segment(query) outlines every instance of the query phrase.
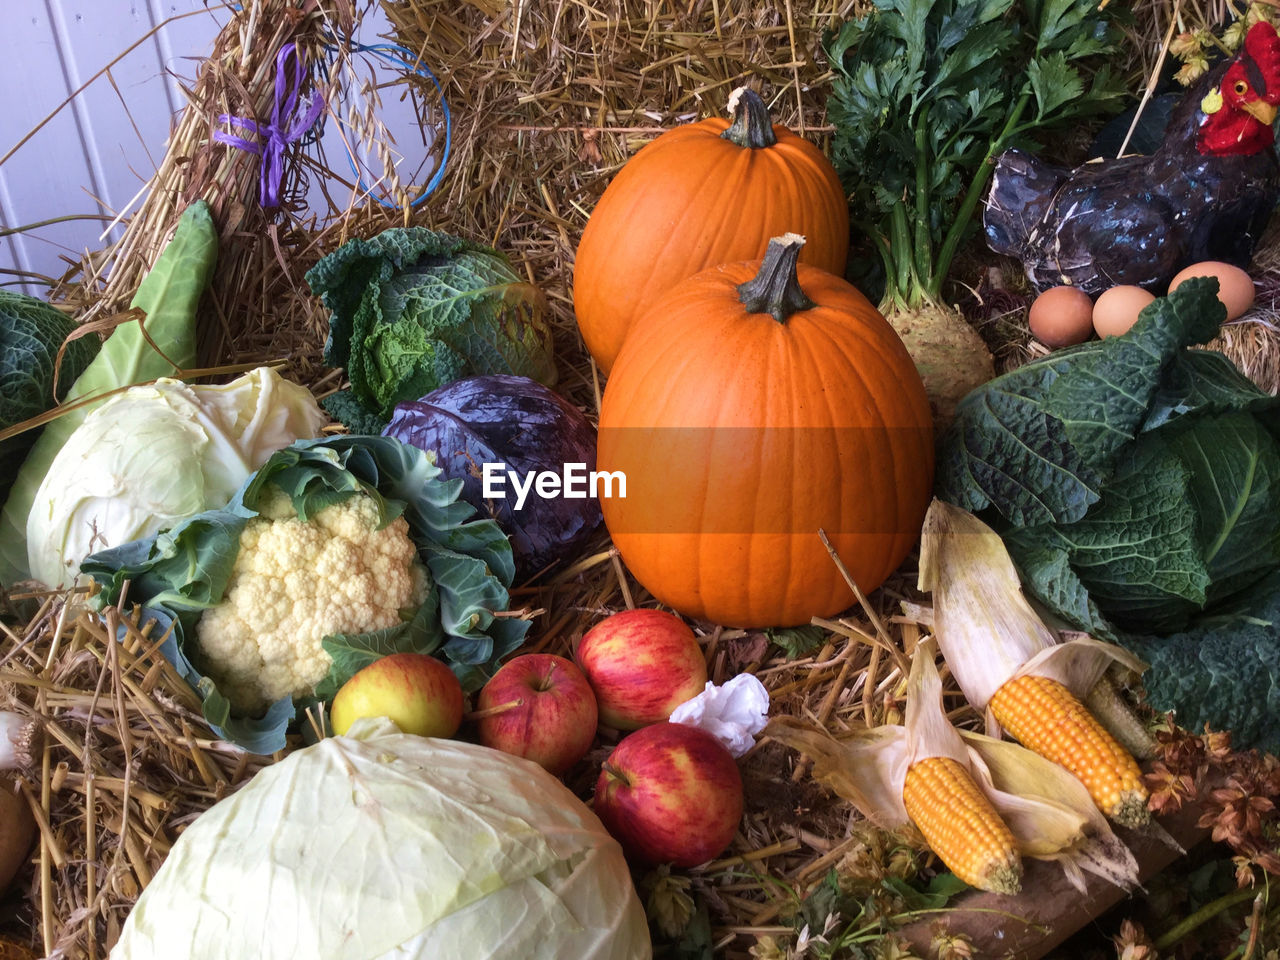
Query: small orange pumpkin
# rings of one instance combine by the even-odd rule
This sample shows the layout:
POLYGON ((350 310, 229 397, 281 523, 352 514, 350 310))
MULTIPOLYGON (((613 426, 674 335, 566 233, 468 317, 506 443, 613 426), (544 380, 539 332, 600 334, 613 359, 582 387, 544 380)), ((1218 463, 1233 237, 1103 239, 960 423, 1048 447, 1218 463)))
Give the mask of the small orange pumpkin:
POLYGON ((757 93, 743 88, 730 101, 735 120, 712 118, 668 130, 638 152, 606 188, 583 231, 574 266, 574 308, 584 342, 600 368, 608 374, 630 326, 647 307, 678 282, 710 266, 762 257, 770 237, 789 231, 808 236, 802 261, 842 275, 848 251, 849 222, 846 198, 833 166, 817 147, 782 126, 773 126, 766 106, 757 93))
POLYGON ((817 535, 824 529, 863 592, 874 590, 899 565, 916 540, 930 499, 933 473, 933 431, 925 389, 905 348, 886 320, 852 285, 822 270, 795 263, 804 238, 790 235, 772 241, 763 260, 717 266, 677 285, 638 321, 621 352, 604 392, 598 434, 597 470, 623 473, 627 495, 601 497, 604 519, 621 556, 635 577, 660 601, 687 615, 741 627, 789 626, 841 611, 855 600, 817 535))

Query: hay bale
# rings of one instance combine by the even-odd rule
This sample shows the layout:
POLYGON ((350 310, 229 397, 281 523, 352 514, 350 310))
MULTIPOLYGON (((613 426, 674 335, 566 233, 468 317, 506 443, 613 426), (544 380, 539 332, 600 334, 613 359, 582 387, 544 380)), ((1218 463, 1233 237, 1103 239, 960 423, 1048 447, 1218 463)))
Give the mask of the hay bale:
POLYGON ((1209 344, 1210 349, 1219 349, 1262 389, 1273 395, 1280 393, 1280 221, 1273 221, 1272 226, 1262 237, 1249 272, 1255 283, 1256 298, 1253 307, 1238 320, 1225 324, 1218 339, 1209 344))
POLYGON ((561 388, 580 404, 593 405, 592 378, 572 315, 571 281, 574 252, 587 217, 611 177, 634 152, 671 125, 724 112, 730 91, 746 83, 760 89, 778 121, 824 144, 827 65, 820 59, 820 33, 836 21, 868 6, 863 0, 844 0, 820 5, 759 3, 741 0, 670 5, 624 0, 606 5, 456 3, 451 0, 405 0, 385 7, 399 41, 442 77, 455 114, 455 146, 445 196, 433 208, 430 225, 495 244, 518 260, 547 293, 559 327, 557 346, 562 365, 561 388))
MULTIPOLYGON (((79 268, 50 293, 52 298, 78 311, 81 323, 121 313, 169 238, 182 211, 196 198, 208 201, 219 232, 219 258, 210 287, 198 311, 198 364, 201 368, 272 361, 282 363, 286 374, 306 384, 323 376, 320 353, 328 323, 303 281, 304 272, 328 249, 332 237, 304 225, 307 176, 339 176, 308 157, 306 138, 285 145, 279 207, 265 209, 259 202, 260 156, 212 140, 213 132, 245 133, 218 120, 222 116, 269 119, 276 99, 277 54, 293 42, 306 65, 324 64, 330 36, 351 34, 357 20, 356 0, 325 0, 299 8, 286 0, 256 0, 235 11, 200 67, 183 111, 140 206, 118 242, 83 259, 79 268)), ((300 102, 333 95, 333 80, 308 69, 298 91, 300 102)))
POLYGON ((250 756, 216 739, 201 718, 199 698, 161 655, 154 624, 118 614, 68 616, 63 596, 15 595, 10 601, 38 603, 38 609, 20 635, 4 625, 5 652, 0 658, 0 709, 38 718, 44 729, 35 769, 18 778, 37 813, 41 833, 26 878, 28 895, 14 922, 4 932, 44 951, 40 956, 103 957, 116 940, 125 917, 184 826, 271 760, 250 756), (124 642, 114 642, 117 624, 125 626, 124 642))

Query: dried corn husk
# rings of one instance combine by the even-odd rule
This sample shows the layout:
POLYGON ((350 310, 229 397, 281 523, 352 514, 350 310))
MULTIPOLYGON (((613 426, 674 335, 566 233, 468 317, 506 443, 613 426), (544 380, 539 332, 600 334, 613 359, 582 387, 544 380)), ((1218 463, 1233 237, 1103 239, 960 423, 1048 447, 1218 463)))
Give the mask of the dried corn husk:
POLYGON ((942 705, 942 686, 935 662, 936 646, 932 639, 920 643, 913 656, 906 694, 906 723, 902 726, 884 726, 863 730, 839 741, 824 730, 789 717, 775 718, 764 733, 812 758, 814 777, 852 804, 873 823, 886 830, 900 829, 909 822, 902 796, 907 771, 913 763, 932 757, 949 757, 964 766, 1012 831, 1021 855, 1057 862, 1075 887, 1084 892, 1084 872, 1093 873, 1127 889, 1137 884, 1138 866, 1129 849, 1116 837, 1081 783, 1067 771, 1016 744, 956 730, 947 719, 942 705))
POLYGON ((987 777, 993 790, 1005 800, 995 805, 1018 839, 1022 855, 1058 862, 1075 888, 1085 892, 1084 872, 1092 873, 1128 890, 1138 883, 1138 865, 1129 848, 1113 833, 1105 816, 1096 807, 1086 787, 1065 769, 1015 743, 989 737, 972 731, 961 731, 981 785, 987 777), (1060 838, 1066 835, 1067 826, 1083 815, 1088 822, 1079 825, 1080 838, 1055 850, 1060 840, 1037 833, 1054 820, 1048 810, 1059 806, 1060 838))
MULTIPOLYGON (((967 700, 978 710, 984 710, 995 692, 1011 678, 1023 675, 1044 676, 1059 681, 1078 697, 1084 698, 1114 660, 1140 673, 1146 665, 1120 647, 1078 633, 1065 643, 1039 616, 1024 596, 1016 569, 999 535, 969 512, 935 499, 923 523, 918 586, 933 595, 932 627, 943 656, 967 700)), ((988 733, 998 737, 998 726, 988 711, 988 733)))

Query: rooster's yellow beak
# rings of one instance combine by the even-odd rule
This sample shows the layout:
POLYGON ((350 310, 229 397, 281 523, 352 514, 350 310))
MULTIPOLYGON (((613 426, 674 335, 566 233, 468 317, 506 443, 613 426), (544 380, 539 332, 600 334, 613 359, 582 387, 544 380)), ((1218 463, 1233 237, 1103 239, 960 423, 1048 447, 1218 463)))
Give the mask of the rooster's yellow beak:
POLYGON ((1277 115, 1277 107, 1262 100, 1258 99, 1240 105, 1243 110, 1264 124, 1270 126, 1275 122, 1277 115))

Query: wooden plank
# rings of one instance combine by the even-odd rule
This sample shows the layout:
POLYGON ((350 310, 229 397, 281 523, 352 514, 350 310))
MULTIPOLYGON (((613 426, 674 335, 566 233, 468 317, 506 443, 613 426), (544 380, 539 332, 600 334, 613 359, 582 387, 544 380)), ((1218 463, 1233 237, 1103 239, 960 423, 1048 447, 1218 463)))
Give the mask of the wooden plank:
MULTIPOLYGON (((1128 896, 1123 890, 1089 874, 1084 896, 1069 884, 1061 868, 1051 863, 1026 859, 1022 893, 1013 897, 972 890, 952 903, 944 923, 950 932, 968 935, 975 945, 975 956, 993 960, 1037 960, 1128 896)), ((1141 880, 1145 883, 1180 857, 1181 853, 1147 834, 1118 828, 1117 833, 1130 847, 1139 863, 1141 880)), ((1190 849, 1208 836, 1208 831, 1196 825, 1203 810, 1193 805, 1157 821, 1184 849, 1190 849)), ((920 956, 927 956, 935 919, 910 925, 901 931, 920 956)))

